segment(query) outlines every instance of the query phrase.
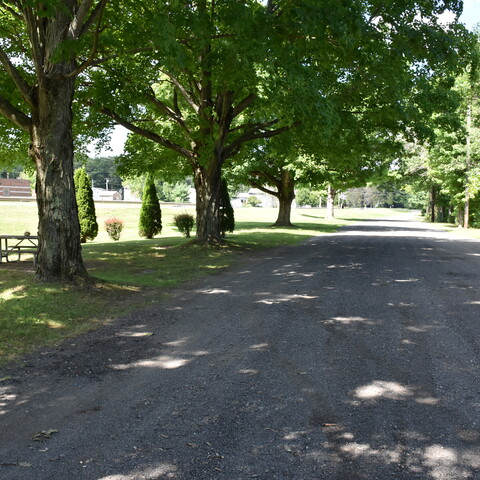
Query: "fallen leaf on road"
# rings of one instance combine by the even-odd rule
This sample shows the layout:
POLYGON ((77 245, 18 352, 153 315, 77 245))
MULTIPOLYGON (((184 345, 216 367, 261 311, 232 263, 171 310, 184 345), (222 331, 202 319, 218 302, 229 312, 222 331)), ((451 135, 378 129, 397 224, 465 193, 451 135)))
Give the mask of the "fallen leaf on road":
POLYGON ((47 439, 51 438, 52 434, 57 433, 58 433, 58 430, 54 429, 50 429, 48 430, 42 431, 35 434, 32 437, 34 441, 43 441, 47 439))

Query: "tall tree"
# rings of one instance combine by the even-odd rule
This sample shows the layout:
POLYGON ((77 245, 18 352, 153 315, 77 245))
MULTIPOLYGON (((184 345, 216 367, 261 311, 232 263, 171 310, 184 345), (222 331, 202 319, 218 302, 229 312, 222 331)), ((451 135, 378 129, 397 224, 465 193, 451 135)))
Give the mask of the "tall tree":
MULTIPOLYGON (((438 16, 450 7, 458 15, 462 2, 405 0, 401 2, 376 2, 327 0, 227 2, 201 0, 195 3, 184 1, 170 2, 166 11, 157 3, 144 11, 138 7, 155 55, 135 56, 134 61, 108 66, 109 81, 103 83, 101 110, 115 121, 172 152, 171 160, 180 158, 193 174, 197 193, 197 240, 210 243, 220 241, 218 213, 221 171, 227 163, 234 164, 244 159, 239 153, 249 144, 275 137, 297 127, 303 148, 311 155, 321 150, 319 158, 332 158, 320 144, 343 128, 345 118, 355 132, 354 123, 373 134, 372 124, 394 134, 401 129, 409 135, 427 135, 428 127, 412 129, 412 120, 440 108, 439 89, 448 90, 451 72, 458 60, 466 34, 459 25, 444 26, 439 23, 438 16), (168 40, 158 35, 160 28, 172 34, 168 40)), ((281 223, 288 223, 283 213, 281 223)))
POLYGON ((144 9, 139 4, 136 14, 141 16, 147 36, 156 52, 136 55, 131 61, 104 66, 108 81, 98 84, 99 109, 121 125, 172 152, 170 158, 165 153, 160 157, 164 161, 181 162, 191 170, 197 194, 197 241, 213 243, 221 241, 219 214, 221 173, 225 163, 239 161, 239 152, 245 144, 279 135, 301 123, 304 133, 318 138, 327 135, 337 120, 334 107, 327 93, 336 86, 357 47, 351 41, 359 32, 363 13, 336 0, 291 2, 216 2, 212 0, 199 0, 198 2, 176 1, 162 7, 159 2, 144 9), (160 38, 159 28, 171 33, 170 39, 160 38))
POLYGON ((73 178, 72 104, 74 97, 76 79, 94 60, 102 27, 102 15, 108 0, 9 0, 0 2, 0 110, 10 130, 14 128, 24 133, 22 143, 27 137, 30 144, 28 153, 35 166, 37 176, 36 191, 39 219, 39 248, 36 278, 43 281, 83 281, 89 278, 81 257, 80 234, 73 178))

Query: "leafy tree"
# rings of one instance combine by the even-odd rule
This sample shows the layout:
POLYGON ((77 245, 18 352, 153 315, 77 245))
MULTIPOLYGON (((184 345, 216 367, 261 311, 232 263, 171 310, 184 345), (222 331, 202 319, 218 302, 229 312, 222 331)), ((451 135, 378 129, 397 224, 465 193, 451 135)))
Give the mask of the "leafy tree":
POLYGON ((180 181, 174 183, 164 182, 160 182, 159 189, 159 197, 162 201, 169 202, 174 202, 179 203, 188 202, 190 197, 190 186, 185 181, 181 182, 180 181))
POLYGON ((226 232, 232 233, 235 227, 234 212, 231 204, 230 199, 227 182, 223 178, 221 184, 220 205, 219 207, 220 225, 222 237, 225 237, 226 232))
POLYGON ((312 190, 308 188, 300 188, 296 190, 296 204, 301 207, 304 206, 319 207, 320 202, 321 200, 322 192, 317 190, 312 190))
MULTIPOLYGON (((142 10, 141 4, 135 14, 141 15, 145 33, 155 49, 155 56, 138 54, 130 63, 104 65, 109 79, 103 83, 97 82, 100 110, 118 123, 169 151, 156 158, 169 164, 172 170, 177 169, 179 163, 193 174, 197 197, 197 241, 213 243, 221 241, 219 215, 221 174, 226 162, 239 162, 238 152, 247 144, 279 135, 301 124, 304 136, 318 139, 327 136, 339 119, 330 93, 344 77, 344 68, 351 65, 367 14, 361 10, 361 1, 352 6, 333 0, 324 1, 304 0, 299 6, 293 2, 219 2, 201 0, 197 2, 170 2, 163 7, 156 1, 155 7, 142 10), (168 39, 160 37, 159 30, 172 34, 168 39)), ((123 168, 144 171, 155 171, 162 166, 152 164, 152 159, 139 158, 138 149, 131 149, 123 168)))
POLYGON ((0 113, 5 128, 0 128, 1 142, 0 157, 6 146, 14 144, 14 152, 28 152, 37 172, 36 190, 39 218, 39 248, 36 278, 43 281, 72 281, 89 279, 81 255, 80 234, 73 179, 73 127, 72 104, 74 97, 76 80, 95 60, 101 44, 101 32, 103 28, 103 16, 108 0, 34 0, 30 1, 10 0, 0 3, 0 113))
POLYGON ((139 232, 140 236, 150 239, 162 231, 161 211, 155 185, 153 178, 150 175, 147 179, 143 192, 142 203, 139 224, 139 232))
POLYGON ((77 205, 78 209, 78 217, 80 225, 80 233, 81 243, 85 243, 88 239, 92 240, 98 235, 98 224, 96 218, 95 206, 93 196, 91 181, 84 167, 75 171, 74 178, 77 205))
POLYGON ((94 187, 106 188, 107 183, 109 190, 120 190, 122 187, 122 180, 117 172, 116 157, 98 157, 96 158, 88 158, 84 161, 75 163, 82 163, 91 179, 92 179, 94 187))

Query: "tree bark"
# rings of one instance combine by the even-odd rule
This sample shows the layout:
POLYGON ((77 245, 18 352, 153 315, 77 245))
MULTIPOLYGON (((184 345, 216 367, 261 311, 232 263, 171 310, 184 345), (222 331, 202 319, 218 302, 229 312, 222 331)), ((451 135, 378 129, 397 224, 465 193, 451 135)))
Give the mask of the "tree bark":
POLYGON ((194 171, 194 181, 196 192, 196 241, 203 244, 213 245, 222 243, 222 239, 219 215, 220 199, 221 167, 207 170, 201 166, 197 166, 194 171))
POLYGON ((32 123, 30 155, 36 166, 37 173, 36 192, 39 217, 39 247, 36 277, 39 281, 52 282, 84 282, 90 280, 81 256, 80 230, 73 177, 72 104, 76 79, 54 74, 39 85, 37 92, 38 99, 32 117, 32 123))
POLYGON ((334 206, 336 193, 337 193, 335 189, 329 184, 327 188, 327 206, 326 217, 327 219, 331 219, 335 218, 334 211, 334 206))
POLYGON ((295 190, 294 192, 295 182, 294 175, 290 171, 282 170, 281 176, 281 180, 279 184, 278 194, 276 196, 279 202, 279 210, 277 219, 273 226, 278 227, 289 227, 293 226, 291 222, 291 210, 293 201, 295 197, 295 190))
POLYGON ((431 186, 430 195, 430 219, 432 223, 434 223, 436 219, 435 211, 436 201, 436 190, 434 185, 431 186))

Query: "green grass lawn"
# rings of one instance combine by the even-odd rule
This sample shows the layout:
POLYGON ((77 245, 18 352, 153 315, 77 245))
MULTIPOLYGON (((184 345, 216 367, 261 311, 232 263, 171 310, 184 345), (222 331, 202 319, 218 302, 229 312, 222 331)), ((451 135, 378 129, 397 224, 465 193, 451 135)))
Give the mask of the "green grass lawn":
MULTIPOLYGON (((294 209, 291 218, 296 227, 281 229, 271 228, 277 213, 277 209, 245 208, 235 210, 236 231, 227 237, 228 242, 225 247, 211 248, 194 245, 181 235, 172 224, 175 213, 187 211, 194 214, 193 208, 162 206, 163 233, 150 240, 138 237, 138 223, 140 204, 100 203, 96 205, 99 234, 95 240, 83 245, 83 254, 88 270, 99 282, 94 290, 83 290, 69 286, 37 284, 33 278, 34 271, 31 260, 14 263, 0 263, 0 366, 40 347, 52 344, 99 326, 120 314, 156 301, 166 295, 170 288, 203 275, 212 274, 237 262, 244 252, 300 242, 313 236, 336 231, 340 226, 350 224, 360 219, 395 215, 397 211, 378 209, 348 209, 336 211, 337 219, 325 221, 325 209, 294 209), (119 242, 112 241, 105 232, 104 221, 111 217, 118 217, 126 223, 119 242)), ((33 236, 37 230, 36 204, 32 202, 2 202, 0 204, 0 234, 22 234, 28 230, 33 236)))

